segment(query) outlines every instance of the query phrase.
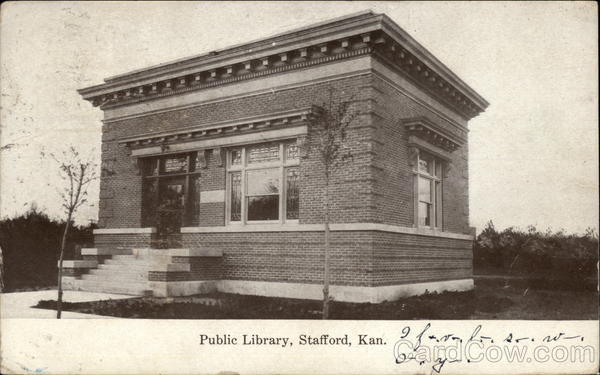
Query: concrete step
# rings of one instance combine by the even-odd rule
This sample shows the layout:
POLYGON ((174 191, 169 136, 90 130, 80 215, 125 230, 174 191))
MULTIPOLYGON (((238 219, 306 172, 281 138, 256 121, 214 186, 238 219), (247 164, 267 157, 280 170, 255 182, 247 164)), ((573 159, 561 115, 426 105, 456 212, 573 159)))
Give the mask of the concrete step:
POLYGON ((140 261, 147 262, 171 262, 171 255, 162 254, 160 255, 113 255, 110 260, 119 261, 131 261, 136 262, 140 261))
POLYGON ((165 261, 149 260, 145 259, 141 260, 137 260, 131 259, 132 260, 120 259, 107 259, 103 264, 110 265, 136 266, 142 267, 144 266, 148 267, 153 265, 169 263, 169 260, 165 261))
POLYGON ((85 274, 81 276, 81 279, 86 280, 92 280, 100 282, 101 281, 120 281, 125 283, 130 282, 144 282, 148 281, 147 273, 141 274, 111 273, 106 273, 102 274, 85 274))
POLYGON ((127 264, 113 263, 108 264, 102 264, 98 265, 98 270, 111 270, 116 272, 123 271, 147 271, 152 268, 150 264, 127 264))
POLYGON ((138 296, 147 295, 151 293, 150 289, 147 283, 126 283, 101 281, 101 282, 90 280, 79 279, 74 281, 71 286, 72 290, 76 290, 96 292, 113 293, 119 294, 134 295, 138 296))
POLYGON ((101 249, 95 248, 81 248, 81 254, 84 255, 107 256, 105 255, 121 255, 132 254, 132 248, 99 248, 101 249))
POLYGON ((135 277, 141 277, 147 279, 148 274, 148 270, 134 270, 130 269, 124 270, 99 269, 91 269, 87 275, 110 276, 114 276, 118 278, 127 278, 128 276, 135 277))

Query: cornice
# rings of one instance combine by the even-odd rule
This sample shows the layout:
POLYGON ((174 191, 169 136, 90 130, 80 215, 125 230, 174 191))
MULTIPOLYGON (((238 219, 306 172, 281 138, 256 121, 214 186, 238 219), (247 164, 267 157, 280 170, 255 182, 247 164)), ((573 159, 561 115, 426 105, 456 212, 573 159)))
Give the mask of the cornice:
POLYGON ((466 141, 466 139, 457 136, 445 131, 427 118, 425 117, 416 117, 402 120, 402 123, 410 136, 414 136, 423 140, 437 147, 439 147, 448 152, 453 152, 462 146, 466 141))
MULTIPOLYGON (((269 75, 281 73, 288 71, 303 69, 308 67, 332 62, 345 59, 367 55, 372 52, 372 48, 366 47, 348 51, 344 51, 328 56, 313 56, 309 59, 302 57, 295 59, 293 63, 285 64, 275 63, 270 67, 258 68, 254 71, 246 70, 235 70, 231 67, 226 67, 224 71, 218 70, 196 73, 192 79, 179 78, 179 84, 175 85, 170 81, 153 83, 149 86, 138 86, 128 89, 90 98, 94 106, 100 106, 102 110, 160 98, 219 86, 247 80, 260 78, 269 75)), ((269 57, 262 59, 264 67, 264 61, 271 59, 269 57)))
POLYGON ((304 123, 312 117, 319 114, 321 109, 315 105, 310 107, 274 113, 265 115, 215 123, 201 126, 193 126, 176 130, 177 131, 144 134, 133 137, 119 138, 118 143, 133 149, 137 148, 153 146, 167 146, 173 143, 194 141, 202 139, 207 139, 251 132, 262 131, 279 127, 286 127, 295 126, 304 123))
POLYGON ((102 110, 237 82, 312 66, 369 54, 406 76, 429 94, 467 120, 484 111, 488 103, 397 25, 386 16, 366 12, 254 42, 236 46, 210 54, 199 56, 128 73, 110 78, 103 84, 78 90, 83 97, 102 110))

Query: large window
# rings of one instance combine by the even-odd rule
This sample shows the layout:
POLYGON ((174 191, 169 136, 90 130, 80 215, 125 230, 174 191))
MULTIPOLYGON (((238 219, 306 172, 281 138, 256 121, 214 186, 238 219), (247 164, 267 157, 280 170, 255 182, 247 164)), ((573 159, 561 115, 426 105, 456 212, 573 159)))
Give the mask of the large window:
POLYGON ((415 171, 415 184, 416 198, 415 196, 416 212, 415 219, 419 227, 442 228, 442 175, 443 163, 441 159, 437 158, 427 152, 421 151, 417 153, 417 161, 415 171))
POLYGON ((228 223, 248 223, 297 221, 299 216, 299 191, 298 187, 299 171, 298 167, 299 163, 298 150, 295 141, 265 143, 230 149, 228 153, 228 223))

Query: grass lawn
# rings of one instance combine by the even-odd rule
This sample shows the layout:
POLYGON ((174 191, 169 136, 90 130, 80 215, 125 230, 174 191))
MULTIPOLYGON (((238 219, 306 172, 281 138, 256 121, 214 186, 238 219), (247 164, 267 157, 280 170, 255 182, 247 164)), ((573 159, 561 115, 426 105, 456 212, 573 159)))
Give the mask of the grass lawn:
MULTIPOLYGON (((598 296, 595 290, 561 290, 558 286, 551 283, 544 287, 526 280, 509 280, 507 287, 504 279, 499 278, 487 279, 476 279, 474 291, 437 293, 405 298, 397 301, 377 304, 333 302, 331 309, 331 319, 374 320, 450 319, 522 319, 545 320, 598 319, 598 296)), ((63 310, 68 311, 131 318, 170 319, 321 319, 321 302, 313 301, 238 295, 219 293, 207 296, 165 298, 145 297, 127 299, 78 303, 63 303, 63 310)), ((39 303, 38 308, 55 309, 55 301, 46 300, 39 303)))

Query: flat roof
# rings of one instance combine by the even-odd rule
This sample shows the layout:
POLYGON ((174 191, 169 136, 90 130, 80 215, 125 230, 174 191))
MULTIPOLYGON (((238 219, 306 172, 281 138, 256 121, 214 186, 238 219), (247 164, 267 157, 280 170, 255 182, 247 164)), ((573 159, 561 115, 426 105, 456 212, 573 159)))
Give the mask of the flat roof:
POLYGON ((304 26, 266 37, 193 56, 179 59, 115 75, 104 79, 104 83, 78 90, 81 95, 86 99, 143 85, 175 78, 194 73, 211 69, 217 69, 274 54, 354 35, 381 30, 422 62, 429 69, 438 74, 457 90, 467 97, 482 111, 490 104, 423 46, 386 15, 366 10, 304 26))

